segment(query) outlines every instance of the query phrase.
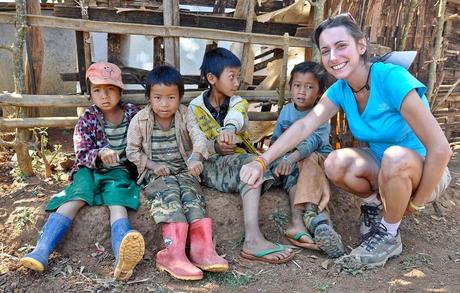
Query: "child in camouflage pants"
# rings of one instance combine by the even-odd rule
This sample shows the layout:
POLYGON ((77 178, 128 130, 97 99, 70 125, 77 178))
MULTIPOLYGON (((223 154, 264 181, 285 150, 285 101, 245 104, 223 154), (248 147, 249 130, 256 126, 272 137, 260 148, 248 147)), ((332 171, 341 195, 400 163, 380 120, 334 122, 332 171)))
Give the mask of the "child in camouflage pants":
POLYGON ((137 167, 140 175, 138 183, 146 183, 144 192, 151 206, 151 213, 156 223, 162 223, 162 232, 166 248, 156 254, 156 266, 161 271, 166 271, 176 278, 184 280, 199 280, 203 278, 203 271, 223 272, 228 270, 228 262, 216 253, 212 240, 212 224, 211 219, 206 217, 205 204, 203 193, 197 178, 203 170, 203 161, 208 155, 206 139, 196 123, 190 118, 193 114, 184 106, 180 104, 184 91, 184 85, 180 72, 169 66, 158 66, 149 73, 146 83, 146 97, 149 101, 149 105, 138 113, 133 119, 128 130, 128 137, 127 156, 137 167), (190 252, 188 256, 184 250, 188 235, 190 242, 190 252))

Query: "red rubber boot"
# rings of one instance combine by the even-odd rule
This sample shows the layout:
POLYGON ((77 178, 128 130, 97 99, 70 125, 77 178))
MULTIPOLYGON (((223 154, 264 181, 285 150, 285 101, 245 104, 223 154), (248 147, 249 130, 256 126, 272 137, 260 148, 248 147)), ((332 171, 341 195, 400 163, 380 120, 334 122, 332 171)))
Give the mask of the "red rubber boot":
POLYGON ((164 241, 167 246, 166 248, 158 252, 156 256, 156 266, 159 272, 166 271, 176 279, 185 280, 199 280, 203 279, 203 272, 191 263, 187 257, 185 251, 185 246, 187 238, 188 228, 188 223, 183 223, 179 222, 177 223, 168 223, 162 225, 162 232, 164 241))
POLYGON ((203 218, 190 224, 190 230, 189 234, 190 244, 190 258, 191 262, 202 270, 214 272, 225 272, 228 270, 229 266, 227 261, 216 253, 214 245, 212 241, 212 220, 209 218, 203 218))

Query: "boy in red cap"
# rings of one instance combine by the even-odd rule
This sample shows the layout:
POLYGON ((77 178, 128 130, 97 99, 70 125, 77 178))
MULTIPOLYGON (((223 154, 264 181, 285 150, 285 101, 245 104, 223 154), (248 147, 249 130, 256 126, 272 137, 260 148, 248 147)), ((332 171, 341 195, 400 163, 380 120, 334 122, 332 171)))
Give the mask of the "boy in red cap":
POLYGON ((94 104, 85 110, 75 127, 73 139, 76 158, 70 177, 72 182, 66 189, 52 197, 45 210, 52 212, 44 226, 39 240, 34 250, 20 259, 24 267, 41 272, 47 268, 49 255, 70 227, 72 221, 80 209, 86 205, 92 206, 103 205, 108 206, 110 211, 112 238, 112 246, 115 256, 115 264, 114 277, 120 280, 127 280, 132 274, 134 268, 144 255, 144 239, 139 232, 131 229, 127 214, 127 208, 137 211, 139 204, 139 190, 130 174, 129 162, 126 158, 126 146, 128 126, 132 118, 138 111, 136 106, 121 101, 121 95, 123 87, 121 71, 116 65, 105 62, 97 62, 88 68, 86 77, 90 92, 90 97, 94 104))

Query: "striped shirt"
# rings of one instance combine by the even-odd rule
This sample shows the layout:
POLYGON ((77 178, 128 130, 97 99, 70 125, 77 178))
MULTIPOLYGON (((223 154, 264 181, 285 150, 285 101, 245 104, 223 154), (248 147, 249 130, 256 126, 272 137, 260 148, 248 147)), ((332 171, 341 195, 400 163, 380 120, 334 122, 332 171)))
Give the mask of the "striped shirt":
POLYGON ((175 124, 173 119, 173 123, 170 129, 165 131, 160 129, 158 122, 154 123, 151 139, 152 141, 152 158, 151 158, 154 163, 166 165, 169 169, 171 175, 175 175, 187 170, 187 166, 185 162, 180 153, 176 138, 175 124))
POLYGON ((127 162, 126 154, 127 138, 127 134, 129 123, 125 116, 121 124, 117 125, 108 121, 104 121, 104 129, 108 142, 107 148, 118 152, 119 156, 119 162, 115 164, 108 165, 102 164, 103 169, 109 169, 122 166, 127 162))

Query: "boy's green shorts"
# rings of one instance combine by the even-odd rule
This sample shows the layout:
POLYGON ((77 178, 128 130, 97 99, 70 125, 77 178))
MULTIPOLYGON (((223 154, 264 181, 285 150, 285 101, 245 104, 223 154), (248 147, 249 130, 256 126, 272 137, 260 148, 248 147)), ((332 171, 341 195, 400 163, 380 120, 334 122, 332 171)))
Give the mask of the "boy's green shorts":
POLYGON ((137 185, 130 177, 129 173, 125 170, 121 168, 113 169, 106 171, 99 171, 83 167, 73 175, 73 182, 61 192, 53 196, 47 206, 45 211, 53 211, 60 207, 64 203, 75 200, 83 200, 90 206, 95 206, 106 205, 104 206, 118 205, 137 210, 139 206, 139 190, 137 185))

